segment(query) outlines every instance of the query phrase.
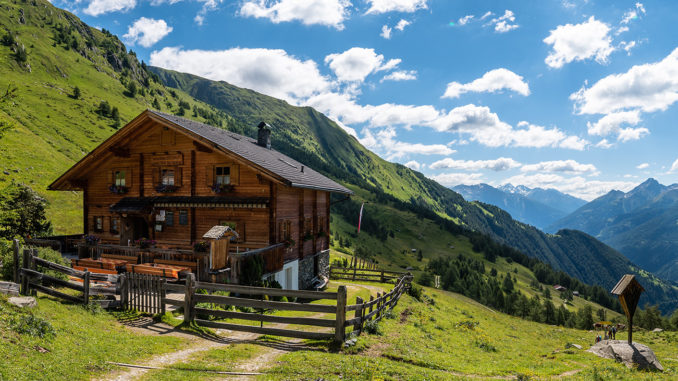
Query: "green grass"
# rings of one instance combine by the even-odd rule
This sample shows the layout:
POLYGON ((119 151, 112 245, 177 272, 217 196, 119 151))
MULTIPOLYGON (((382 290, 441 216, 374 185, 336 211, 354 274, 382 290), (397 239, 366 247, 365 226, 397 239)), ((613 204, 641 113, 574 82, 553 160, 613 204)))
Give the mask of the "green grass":
POLYGON ((121 325, 114 316, 106 312, 93 314, 85 310, 82 306, 60 302, 48 297, 40 296, 38 300, 38 306, 30 312, 36 316, 47 320, 55 328, 56 334, 53 338, 41 338, 17 333, 10 328, 10 317, 26 313, 6 303, 4 297, 0 297, 0 379, 13 380, 60 379, 85 380, 114 369, 107 361, 130 363, 140 361, 153 355, 179 350, 186 341, 177 337, 163 336, 144 336, 133 333, 121 325))

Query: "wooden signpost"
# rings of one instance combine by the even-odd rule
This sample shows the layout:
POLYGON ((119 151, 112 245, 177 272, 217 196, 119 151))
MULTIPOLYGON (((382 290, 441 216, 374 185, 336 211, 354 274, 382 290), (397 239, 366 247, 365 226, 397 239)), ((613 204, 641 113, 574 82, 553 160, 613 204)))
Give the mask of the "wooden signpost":
POLYGON ((613 295, 617 295, 619 299, 628 321, 628 344, 632 346, 633 319, 640 296, 644 289, 635 278, 635 275, 625 274, 620 280, 611 292, 613 295))

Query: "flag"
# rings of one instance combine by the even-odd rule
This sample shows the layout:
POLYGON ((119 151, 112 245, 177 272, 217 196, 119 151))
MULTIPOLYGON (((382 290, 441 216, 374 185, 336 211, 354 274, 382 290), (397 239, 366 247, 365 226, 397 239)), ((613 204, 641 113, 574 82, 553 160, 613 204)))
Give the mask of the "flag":
POLYGON ((363 210, 364 204, 363 202, 361 205, 359 216, 358 227, 357 231, 358 233, 360 232, 361 222, 363 214, 363 210))

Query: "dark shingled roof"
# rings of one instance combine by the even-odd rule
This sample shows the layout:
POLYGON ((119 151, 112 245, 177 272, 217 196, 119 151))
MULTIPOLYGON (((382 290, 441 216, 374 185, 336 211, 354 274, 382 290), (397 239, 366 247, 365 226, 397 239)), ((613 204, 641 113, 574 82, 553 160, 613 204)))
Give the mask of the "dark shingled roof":
POLYGON ((635 276, 630 274, 625 274, 620 280, 611 292, 614 295, 621 295, 632 282, 642 290, 644 291, 644 288, 635 280, 635 276))
POLYGON ((258 145, 257 140, 205 124, 184 118, 148 109, 150 113, 188 130, 249 161, 283 178, 293 187, 315 189, 348 194, 352 194, 352 191, 297 161, 273 149, 269 149, 258 145))

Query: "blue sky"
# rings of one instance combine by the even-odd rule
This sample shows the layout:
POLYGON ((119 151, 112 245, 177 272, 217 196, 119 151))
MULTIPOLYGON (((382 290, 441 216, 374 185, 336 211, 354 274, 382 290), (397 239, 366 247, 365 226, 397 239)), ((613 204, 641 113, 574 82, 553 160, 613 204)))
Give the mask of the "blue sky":
POLYGON ((650 176, 665 184, 678 182, 678 158, 674 130, 678 114, 678 34, 674 33, 678 4, 671 1, 601 1, 587 0, 497 1, 417 0, 87 0, 54 0, 54 5, 71 10, 89 24, 112 31, 147 63, 238 85, 284 99, 295 105, 311 105, 335 120, 369 148, 386 159, 408 165, 447 186, 484 182, 495 186, 510 183, 554 188, 590 200, 612 189, 628 190, 650 176))

